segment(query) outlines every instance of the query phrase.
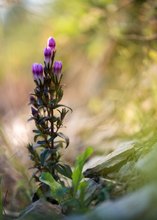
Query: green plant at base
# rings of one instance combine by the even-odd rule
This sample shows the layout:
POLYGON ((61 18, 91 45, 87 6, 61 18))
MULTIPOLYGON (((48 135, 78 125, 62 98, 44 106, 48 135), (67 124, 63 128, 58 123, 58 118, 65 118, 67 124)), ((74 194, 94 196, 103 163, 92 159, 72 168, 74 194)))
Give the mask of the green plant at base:
MULTIPOLYGON (((89 183, 87 180, 83 179, 83 177, 82 170, 83 172, 83 167, 86 161, 91 155, 93 152, 93 148, 89 147, 79 156, 77 158, 72 174, 72 179, 69 185, 71 186, 64 186, 56 181, 50 174, 51 173, 44 172, 41 174, 40 181, 49 186, 51 190, 52 197, 62 206, 62 209, 64 213, 73 212, 83 212, 88 210, 88 208, 89 204, 92 200, 91 198, 89 203, 89 199, 88 193, 89 187, 89 183)), ((92 196, 94 195, 89 195, 92 196)))

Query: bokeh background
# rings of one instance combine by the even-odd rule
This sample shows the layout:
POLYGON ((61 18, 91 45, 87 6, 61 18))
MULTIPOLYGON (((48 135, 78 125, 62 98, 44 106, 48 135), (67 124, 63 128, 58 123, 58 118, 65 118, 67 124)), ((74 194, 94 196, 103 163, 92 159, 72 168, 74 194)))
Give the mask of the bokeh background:
POLYGON ((46 0, 0 0, 0 172, 2 176, 6 208, 17 211, 24 207, 30 202, 32 190, 32 184, 29 180, 31 171, 28 169, 31 165, 26 147, 28 143, 32 141, 32 131, 33 123, 27 121, 30 115, 30 109, 28 105, 29 95, 34 86, 31 70, 32 63, 37 62, 43 63, 43 51, 48 37, 53 36, 57 43, 57 52, 56 59, 62 60, 65 88, 63 103, 70 106, 74 111, 66 118, 64 131, 71 141, 70 148, 64 153, 64 159, 73 164, 77 155, 89 146, 93 147, 96 155, 107 154, 123 142, 154 137, 157 129, 157 113, 156 109, 157 103, 157 2, 153 0, 46 0))

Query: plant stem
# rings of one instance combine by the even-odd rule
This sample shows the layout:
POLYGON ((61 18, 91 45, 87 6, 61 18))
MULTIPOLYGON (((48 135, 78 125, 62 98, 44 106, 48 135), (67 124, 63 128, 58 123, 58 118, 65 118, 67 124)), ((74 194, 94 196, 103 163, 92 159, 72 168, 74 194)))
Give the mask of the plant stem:
MULTIPOLYGON (((52 108, 51 117, 52 118, 51 125, 51 137, 55 136, 54 135, 54 124, 53 120, 54 114, 54 110, 52 108)), ((54 139, 52 139, 51 144, 51 148, 54 148, 54 139)))

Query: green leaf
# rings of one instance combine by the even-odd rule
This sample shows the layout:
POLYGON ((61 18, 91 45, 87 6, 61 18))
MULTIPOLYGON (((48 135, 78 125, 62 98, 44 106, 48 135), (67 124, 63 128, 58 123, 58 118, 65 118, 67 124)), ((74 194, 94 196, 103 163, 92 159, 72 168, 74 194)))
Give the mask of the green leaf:
POLYGON ((37 144, 41 145, 45 145, 46 143, 46 141, 44 140, 42 141, 38 141, 37 144))
POLYGON ((57 105, 53 107, 55 108, 63 107, 68 108, 72 113, 73 110, 69 107, 65 105, 61 104, 57 104, 57 105))
POLYGON ((66 108, 63 108, 61 112, 61 121, 64 119, 69 110, 66 110, 66 108))
POLYGON ((64 199, 64 195, 66 195, 67 191, 67 189, 60 184, 53 178, 51 174, 47 172, 43 172, 39 178, 42 183, 44 183, 50 187, 53 198, 57 200, 59 202, 63 201, 64 199))
POLYGON ((58 136, 65 140, 66 144, 65 148, 67 148, 69 144, 69 138, 61 132, 58 132, 57 135, 58 136))
POLYGON ((41 134, 38 134, 34 136, 34 142, 36 142, 39 136, 40 138, 41 134))
POLYGON ((70 166, 65 164, 64 165, 60 164, 58 164, 56 165, 56 169, 60 174, 64 175, 64 176, 69 178, 72 179, 72 171, 70 166))
POLYGON ((31 131, 35 132, 33 133, 40 134, 41 133, 40 130, 37 130, 35 129, 31 131))
POLYGON ((41 124, 51 119, 51 118, 47 116, 48 117, 41 117, 38 122, 40 124, 41 124))
POLYGON ((61 87, 58 91, 58 97, 57 102, 60 102, 63 96, 63 91, 61 87))
POLYGON ((50 142, 54 140, 57 136, 57 133, 52 133, 50 139, 49 137, 48 142, 50 142))
POLYGON ((50 155, 51 153, 52 152, 48 149, 45 149, 41 152, 40 157, 40 161, 43 166, 50 155))
POLYGON ((51 123, 52 122, 56 122, 58 119, 59 118, 54 116, 50 118, 51 123))
POLYGON ((83 204, 85 199, 86 191, 88 185, 87 181, 84 181, 80 182, 79 186, 78 190, 79 188, 79 200, 81 204, 83 204))
POLYGON ((38 164, 39 162, 39 156, 35 149, 34 150, 34 146, 31 144, 29 144, 28 147, 27 147, 30 154, 31 159, 36 163, 34 164, 38 164))
POLYGON ((79 156, 77 157, 75 166, 73 172, 72 177, 72 181, 73 185, 74 195, 75 195, 78 189, 80 181, 82 180, 83 176, 82 172, 84 164, 85 164, 86 160, 90 157, 93 152, 93 149, 90 147, 86 149, 85 152, 84 152, 79 156))
POLYGON ((59 128, 62 124, 62 121, 60 117, 58 117, 57 121, 57 125, 59 128))

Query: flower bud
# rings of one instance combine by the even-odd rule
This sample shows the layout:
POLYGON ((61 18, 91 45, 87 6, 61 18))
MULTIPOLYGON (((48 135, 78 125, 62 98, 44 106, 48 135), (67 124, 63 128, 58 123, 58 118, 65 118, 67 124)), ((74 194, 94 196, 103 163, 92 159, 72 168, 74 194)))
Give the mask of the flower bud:
POLYGON ((56 43, 53 37, 49 37, 47 41, 47 46, 51 48, 51 50, 53 50, 54 52, 56 45, 56 43))
POLYGON ((38 64, 37 67, 37 74, 39 79, 42 80, 43 78, 43 68, 42 64, 38 64))
POLYGON ((32 66, 32 71, 35 82, 36 80, 39 84, 40 81, 43 82, 43 68, 42 64, 34 63, 32 66))
POLYGON ((60 61, 55 61, 53 67, 54 73, 56 76, 61 74, 62 66, 62 62, 60 61))
POLYGON ((50 47, 46 47, 44 50, 44 54, 46 66, 49 62, 50 64, 51 58, 52 51, 50 47))
POLYGON ((35 63, 32 65, 32 71, 34 79, 35 80, 37 80, 37 70, 36 72, 37 68, 37 65, 39 64, 35 63))
POLYGON ((31 107, 31 111, 33 116, 36 117, 38 116, 38 112, 35 108, 31 107))

